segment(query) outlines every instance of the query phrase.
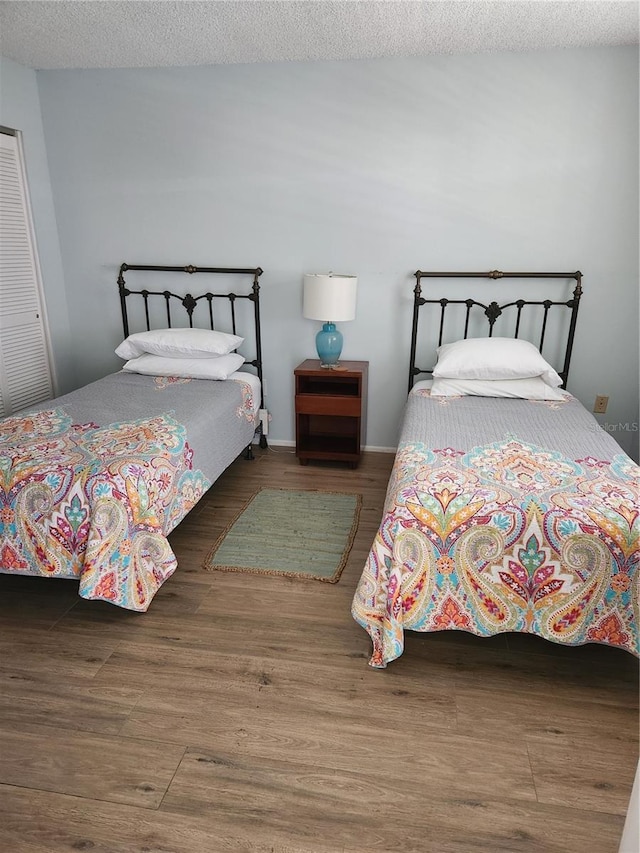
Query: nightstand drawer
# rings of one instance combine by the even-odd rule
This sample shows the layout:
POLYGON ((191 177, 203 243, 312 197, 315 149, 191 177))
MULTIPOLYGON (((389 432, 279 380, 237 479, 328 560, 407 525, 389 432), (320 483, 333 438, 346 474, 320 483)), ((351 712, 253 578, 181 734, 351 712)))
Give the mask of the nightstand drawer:
POLYGON ((361 411, 361 399, 341 396, 296 395, 295 402, 295 410, 297 414, 312 414, 329 415, 353 417, 360 417, 361 411))

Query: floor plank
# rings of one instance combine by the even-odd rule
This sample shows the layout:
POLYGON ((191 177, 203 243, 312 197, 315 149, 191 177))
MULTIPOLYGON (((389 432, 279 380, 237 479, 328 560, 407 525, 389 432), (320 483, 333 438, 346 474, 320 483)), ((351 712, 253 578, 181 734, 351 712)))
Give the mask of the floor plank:
MULTIPOLYGON (((214 808, 219 817, 240 826, 250 826, 265 839, 286 832, 295 844, 308 845, 318 838, 331 844, 333 850, 354 851, 378 850, 423 853, 482 851, 558 850, 584 853, 591 839, 583 826, 573 838, 564 836, 557 812, 532 800, 502 799, 447 790, 435 795, 435 785, 424 776, 425 785, 417 785, 407 776, 388 777, 387 772, 333 771, 314 765, 292 765, 274 760, 267 762, 205 751, 188 750, 163 805, 185 816, 214 808), (288 803, 291 811, 280 808, 283 802, 288 803)), ((606 819, 602 822, 588 821, 603 840, 609 835, 609 846, 601 849, 613 851, 613 823, 606 819)))
POLYGON ((0 783, 70 794, 88 799, 103 800, 158 808, 184 753, 184 747, 163 742, 101 736, 82 732, 74 733, 58 732, 42 725, 39 732, 25 732, 18 726, 7 724, 0 729, 0 783))
POLYGON ((539 802, 560 805, 566 805, 585 810, 625 814, 638 759, 636 750, 628 744, 609 742, 602 746, 592 738, 582 737, 578 734, 571 744, 560 744, 540 741, 527 740, 529 754, 539 802))
POLYGON ((117 734, 144 694, 141 689, 127 689, 112 685, 102 686, 89 679, 68 676, 61 678, 54 672, 21 673, 0 672, 0 726, 20 724, 23 730, 27 726, 34 727, 45 725, 57 728, 109 734, 117 734))

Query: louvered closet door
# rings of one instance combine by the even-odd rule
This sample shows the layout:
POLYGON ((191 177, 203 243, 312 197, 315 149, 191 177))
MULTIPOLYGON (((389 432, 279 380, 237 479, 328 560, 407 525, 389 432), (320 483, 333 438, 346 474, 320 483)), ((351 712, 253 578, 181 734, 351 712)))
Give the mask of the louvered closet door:
POLYGON ((52 377, 39 288, 35 250, 20 151, 17 137, 0 132, 0 416, 8 415, 53 396, 52 377))

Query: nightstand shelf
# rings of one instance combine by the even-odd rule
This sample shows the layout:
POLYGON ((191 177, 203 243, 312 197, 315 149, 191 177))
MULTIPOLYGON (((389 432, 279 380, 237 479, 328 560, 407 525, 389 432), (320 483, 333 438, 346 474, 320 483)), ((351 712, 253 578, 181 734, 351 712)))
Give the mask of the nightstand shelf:
POLYGON ((298 366, 294 372, 295 383, 296 454, 303 465, 311 459, 348 462, 354 469, 358 463, 365 436, 368 362, 356 361, 342 361, 338 369, 321 368, 319 360, 309 359, 298 366))

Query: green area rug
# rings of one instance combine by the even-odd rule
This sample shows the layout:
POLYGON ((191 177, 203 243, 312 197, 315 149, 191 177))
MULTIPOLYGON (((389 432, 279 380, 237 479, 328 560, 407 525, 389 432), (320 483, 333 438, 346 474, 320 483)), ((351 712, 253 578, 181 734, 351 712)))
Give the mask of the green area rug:
POLYGON ((321 491, 262 488, 257 491, 214 545, 204 563, 206 570, 248 572, 317 580, 333 583, 337 582, 345 565, 357 530, 362 499, 360 494, 321 491))

